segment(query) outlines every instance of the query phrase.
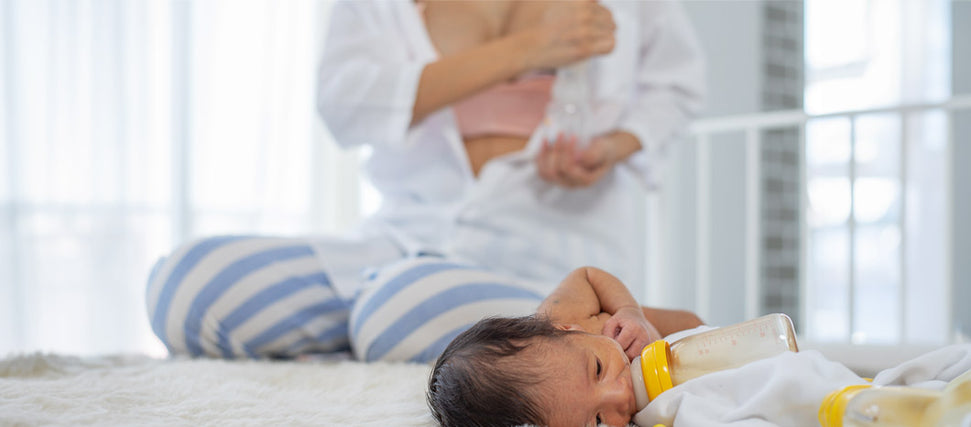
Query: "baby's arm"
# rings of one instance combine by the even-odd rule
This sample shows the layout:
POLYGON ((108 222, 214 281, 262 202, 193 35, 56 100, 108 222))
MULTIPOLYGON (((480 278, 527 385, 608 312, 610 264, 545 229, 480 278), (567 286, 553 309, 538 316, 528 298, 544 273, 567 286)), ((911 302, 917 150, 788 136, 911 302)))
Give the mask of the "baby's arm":
POLYGON ((697 327, 705 324, 697 315, 692 312, 684 310, 680 310, 662 309, 642 306, 643 313, 648 320, 655 326, 662 336, 666 336, 676 332, 697 327))
POLYGON ((624 284, 611 274, 593 267, 585 267, 572 271, 551 294, 541 304, 537 312, 546 314, 555 324, 568 325, 601 324, 595 319, 605 312, 609 317, 602 324, 601 330, 587 330, 587 332, 603 334, 616 340, 631 358, 635 357, 644 346, 661 337, 658 331, 645 316, 645 312, 630 293, 624 284))
POLYGON ((613 315, 623 307, 641 308, 622 282, 618 279, 605 271, 592 267, 583 267, 572 271, 542 303, 537 311, 546 314, 553 322, 568 323, 580 323, 603 312, 613 315))

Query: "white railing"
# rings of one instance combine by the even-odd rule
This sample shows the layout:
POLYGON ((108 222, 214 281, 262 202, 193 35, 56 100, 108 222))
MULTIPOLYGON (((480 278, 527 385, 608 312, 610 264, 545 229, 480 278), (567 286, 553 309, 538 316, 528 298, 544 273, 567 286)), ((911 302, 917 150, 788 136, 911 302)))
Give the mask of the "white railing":
MULTIPOLYGON (((847 220, 849 248, 848 308, 849 330, 851 337, 854 330, 854 299, 856 295, 854 272, 855 217, 854 213, 855 149, 857 142, 856 121, 862 116, 881 114, 894 114, 900 116, 901 130, 900 178, 906 184, 907 174, 906 148, 910 140, 907 118, 909 114, 940 111, 946 114, 948 160, 953 149, 953 117, 956 110, 971 110, 971 95, 959 95, 942 102, 899 105, 888 107, 843 111, 820 114, 810 114, 800 110, 779 111, 702 119, 694 122, 689 131, 696 144, 695 221, 695 254, 696 260, 695 309, 705 319, 709 311, 712 285, 710 276, 711 230, 711 193, 710 182, 712 137, 723 134, 744 134, 746 155, 745 199, 745 298, 744 317, 751 318, 758 314, 761 273, 760 226, 760 163, 762 131, 782 129, 799 129, 801 209, 798 217, 801 226, 799 279, 802 323, 807 324, 806 288, 807 284, 806 246, 809 237, 805 213, 808 204, 805 131, 807 123, 821 119, 843 118, 848 120, 850 128, 849 151, 850 212, 847 220)), ((900 244, 900 299, 902 317, 908 283, 906 270, 907 238, 903 231, 900 244)), ((664 262, 664 250, 659 250, 663 243, 657 243, 660 233, 653 233, 649 238, 648 266, 661 266, 664 262)), ((949 293, 953 288, 953 247, 949 231, 946 235, 945 286, 949 293)), ((946 230, 952 230, 954 189, 953 175, 948 168, 945 173, 949 187, 946 191, 946 230)), ((900 227, 904 231, 907 219, 907 191, 901 191, 900 227)), ((658 205, 655 201, 648 206, 652 222, 659 216, 658 205)), ((658 283, 657 273, 653 271, 647 273, 649 283, 658 283)), ((948 306, 949 332, 953 331, 953 316, 948 306)), ((658 230, 659 223, 653 222, 649 229, 658 230)), ((899 324, 903 338, 904 319, 899 324)))

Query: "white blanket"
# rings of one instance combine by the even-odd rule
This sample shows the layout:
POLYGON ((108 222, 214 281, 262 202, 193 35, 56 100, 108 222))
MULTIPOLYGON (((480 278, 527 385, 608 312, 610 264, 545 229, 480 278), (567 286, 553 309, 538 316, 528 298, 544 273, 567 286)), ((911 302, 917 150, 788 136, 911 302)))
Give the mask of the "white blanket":
MULTIPOLYGON (((377 363, 366 364, 344 360, 304 362, 232 361, 201 359, 158 360, 142 356, 116 356, 91 359, 37 354, 0 360, 0 425, 224 425, 431 426, 435 425, 425 405, 424 392, 430 369, 427 365, 377 363)), ((735 369, 697 378, 664 393, 641 412, 636 420, 652 427, 658 421, 670 426, 815 426, 819 403, 826 394, 845 385, 864 382, 847 369, 811 350, 797 354, 786 354, 735 369)), ((971 344, 944 348, 880 373, 873 382, 877 384, 917 385, 936 388, 971 368, 971 344)))
POLYGON ((122 356, 91 359, 36 354, 0 360, 0 426, 19 425, 139 425, 171 425, 296 426, 315 425, 338 426, 434 426, 424 400, 424 390, 431 369, 426 365, 378 363, 365 364, 351 361, 285 362, 230 361, 197 359, 158 360, 140 356, 122 356))
MULTIPOLYGON (((635 417, 634 422, 642 426, 652 426, 658 423, 676 427, 757 426, 818 426, 817 415, 820 404, 827 394, 848 385, 867 383, 841 364, 828 360, 816 351, 804 351, 799 353, 788 353, 748 364, 740 368, 718 372, 691 380, 661 394, 635 417)), ((946 347, 883 371, 874 378, 874 385, 905 385, 936 389, 942 389, 947 382, 971 369, 971 344, 946 347)))

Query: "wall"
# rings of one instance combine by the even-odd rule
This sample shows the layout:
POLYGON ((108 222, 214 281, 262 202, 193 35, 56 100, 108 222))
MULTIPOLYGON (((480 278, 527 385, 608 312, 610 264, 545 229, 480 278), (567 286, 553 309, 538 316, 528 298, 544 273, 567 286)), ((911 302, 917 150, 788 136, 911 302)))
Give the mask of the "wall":
MULTIPOLYGON (((761 188, 759 214, 760 229, 758 247, 760 254, 758 269, 758 309, 747 314, 787 313, 792 319, 798 332, 802 332, 803 316, 800 279, 801 257, 801 220, 803 212, 801 190, 802 138, 798 126, 761 131, 759 183, 761 188)), ((802 109, 806 83, 804 44, 805 24, 804 5, 801 1, 771 2, 764 3, 764 21, 762 38, 764 77, 762 88, 763 110, 781 110, 802 109)))
MULTIPOLYGON (((710 247, 707 256, 711 263, 706 276, 717 284, 704 307, 695 307, 695 284, 697 279, 696 228, 697 213, 695 188, 697 169, 695 144, 687 142, 675 146, 670 155, 668 172, 659 196, 661 233, 664 264, 659 266, 658 281, 650 284, 647 303, 658 301, 663 305, 697 310, 711 324, 729 324, 743 319, 745 259, 745 172, 747 168, 743 135, 727 135, 713 139, 710 154, 710 167, 705 174, 712 197, 709 213, 710 247)), ((707 56, 708 74, 708 101, 703 116, 717 116, 757 112, 761 109, 762 34, 761 29, 763 1, 692 1, 682 3, 695 28, 707 56)))

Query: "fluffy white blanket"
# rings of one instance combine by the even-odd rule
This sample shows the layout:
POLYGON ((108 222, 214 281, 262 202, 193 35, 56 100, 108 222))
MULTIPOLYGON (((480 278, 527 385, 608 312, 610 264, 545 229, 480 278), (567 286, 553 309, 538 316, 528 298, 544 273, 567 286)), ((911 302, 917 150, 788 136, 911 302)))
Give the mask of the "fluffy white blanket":
MULTIPOLYGON (((262 426, 266 425, 385 426, 435 426, 423 397, 431 366, 414 364, 364 363, 336 359, 301 362, 237 361, 202 359, 154 359, 143 356, 120 356, 89 358, 36 354, 0 359, 0 426, 41 425, 205 425, 262 426)), ((862 382, 853 372, 813 351, 778 357, 696 379, 663 394, 637 416, 648 416, 647 426, 663 420, 668 425, 694 426, 815 425, 815 413, 823 395, 849 382, 862 382)), ((873 383, 943 387, 945 381, 971 369, 971 345, 947 347, 879 373, 873 383)))
POLYGON ((0 425, 251 425, 255 426, 278 425, 430 426, 435 425, 424 401, 424 390, 430 370, 426 365, 378 363, 365 364, 346 360, 332 360, 305 362, 233 361, 193 359, 154 359, 143 356, 118 356, 87 359, 54 355, 35 354, 13 357, 0 361, 0 425))

